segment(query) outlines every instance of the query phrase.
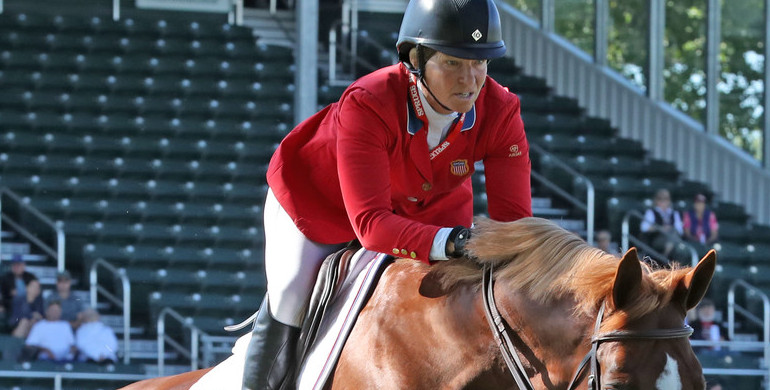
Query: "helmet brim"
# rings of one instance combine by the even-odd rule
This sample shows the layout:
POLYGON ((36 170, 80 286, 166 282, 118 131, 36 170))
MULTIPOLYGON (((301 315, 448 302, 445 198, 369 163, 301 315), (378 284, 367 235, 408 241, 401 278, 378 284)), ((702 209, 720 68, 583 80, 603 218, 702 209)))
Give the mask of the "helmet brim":
POLYGON ((473 59, 477 60, 492 59, 498 58, 504 56, 506 52, 506 45, 501 41, 488 44, 477 44, 464 46, 462 45, 445 45, 425 42, 419 43, 422 45, 454 57, 465 59, 473 59))

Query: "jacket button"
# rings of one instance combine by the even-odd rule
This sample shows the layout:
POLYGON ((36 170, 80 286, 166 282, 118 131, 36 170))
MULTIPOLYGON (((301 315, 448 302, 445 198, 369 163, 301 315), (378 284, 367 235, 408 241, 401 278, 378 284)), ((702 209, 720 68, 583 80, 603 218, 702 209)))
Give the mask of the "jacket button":
POLYGON ((407 197, 407 201, 408 200, 412 202, 416 202, 419 200, 415 197, 407 197))
POLYGON ((413 250, 410 254, 410 257, 414 259, 415 259, 417 255, 413 250))
POLYGON ((425 191, 430 191, 432 189, 432 185, 430 183, 426 182, 425 181, 422 185, 422 189, 425 191))
POLYGON ((401 254, 405 256, 409 253, 408 252, 406 249, 401 249, 401 254))
POLYGON ((399 249, 395 248, 392 249, 394 250, 392 250, 395 255, 398 255, 400 253, 399 249))

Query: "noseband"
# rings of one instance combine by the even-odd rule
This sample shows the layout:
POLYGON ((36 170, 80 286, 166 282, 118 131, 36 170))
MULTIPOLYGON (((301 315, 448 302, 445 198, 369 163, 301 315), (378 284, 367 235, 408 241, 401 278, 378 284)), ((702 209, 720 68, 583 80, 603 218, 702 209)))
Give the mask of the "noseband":
MULTIPOLYGON (((630 340, 658 340, 688 338, 694 331, 688 324, 680 328, 660 329, 645 331, 617 330, 603 333, 599 333, 605 310, 605 303, 602 302, 594 327, 594 334, 591 339, 592 347, 579 364, 567 390, 574 390, 585 375, 590 361, 590 375, 588 379, 588 390, 600 390, 600 370, 597 352, 600 343, 630 340)), ((492 266, 487 266, 483 272, 482 291, 486 316, 502 354, 503 358, 519 389, 524 390, 535 390, 518 355, 517 350, 509 333, 513 331, 500 314, 495 302, 493 272, 492 266)))

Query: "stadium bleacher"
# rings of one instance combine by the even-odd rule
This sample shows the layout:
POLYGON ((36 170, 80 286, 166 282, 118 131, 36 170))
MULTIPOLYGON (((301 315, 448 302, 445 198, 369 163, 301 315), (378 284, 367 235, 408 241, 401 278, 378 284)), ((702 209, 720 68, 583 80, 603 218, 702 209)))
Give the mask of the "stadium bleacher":
MULTIPOLYGON (((0 184, 13 190, 65 229, 68 241, 68 267, 84 280, 91 263, 100 258, 124 269, 132 283, 134 323, 143 325, 146 339, 154 336, 154 321, 162 308, 173 307, 206 332, 223 335, 222 326, 236 323, 254 310, 265 289, 262 259, 263 236, 261 219, 266 163, 281 138, 291 129, 294 67, 291 48, 257 44, 250 29, 209 22, 134 17, 115 22, 108 18, 8 12, 0 17, 0 184)), ((714 195, 706 183, 686 181, 672 163, 650 158, 641 143, 620 137, 605 119, 586 116, 575 100, 554 95, 545 80, 525 75, 511 58, 490 62, 489 74, 520 96, 529 142, 536 143, 591 179, 597 190, 597 226, 609 228, 619 238, 621 220, 628 210, 644 210, 657 187, 669 187, 683 210, 698 191, 714 195)), ((736 278, 744 278, 770 292, 766 266, 770 227, 753 224, 741 205, 717 201, 714 208, 720 218, 722 239, 716 246, 720 263, 710 296, 723 304, 725 287, 736 278)), ((388 65, 393 57, 381 48, 393 48, 400 18, 361 14, 364 34, 377 40, 376 44, 362 40, 361 55, 373 65, 388 65)), ((574 194, 583 193, 585 184, 563 175, 547 159, 533 158, 533 168, 574 194)), ((484 213, 483 171, 474 176, 477 212, 484 213)), ((318 91, 323 104, 336 100, 343 89, 326 85, 318 91)), ((24 388, 46 388, 46 382, 27 380, 24 388)), ((703 361, 735 367, 744 360, 728 361, 703 361)), ((141 372, 135 364, 123 370, 141 372)), ((534 195, 547 193, 535 185, 534 195)), ((20 369, 7 361, 8 369, 20 369)))

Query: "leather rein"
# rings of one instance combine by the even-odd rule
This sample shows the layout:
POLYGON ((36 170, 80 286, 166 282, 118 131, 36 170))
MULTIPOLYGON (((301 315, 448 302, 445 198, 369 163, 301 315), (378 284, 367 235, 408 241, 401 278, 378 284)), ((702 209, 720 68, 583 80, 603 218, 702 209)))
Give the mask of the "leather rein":
MULTIPOLYGON (((593 390, 600 390, 600 370, 597 352, 600 343, 627 340, 657 340, 687 338, 693 333, 693 328, 687 325, 680 328, 662 329, 643 331, 617 330, 603 333, 599 332, 604 315, 605 305, 603 301, 595 322, 594 333, 591 339, 591 348, 579 364, 567 389, 574 390, 578 384, 588 372, 590 362, 590 375, 588 379, 588 389, 593 390)), ((500 314, 494 298, 494 289, 493 266, 484 266, 482 282, 482 293, 486 316, 504 360, 517 385, 520 390, 535 390, 519 357, 519 353, 512 340, 511 335, 512 329, 500 314)))

